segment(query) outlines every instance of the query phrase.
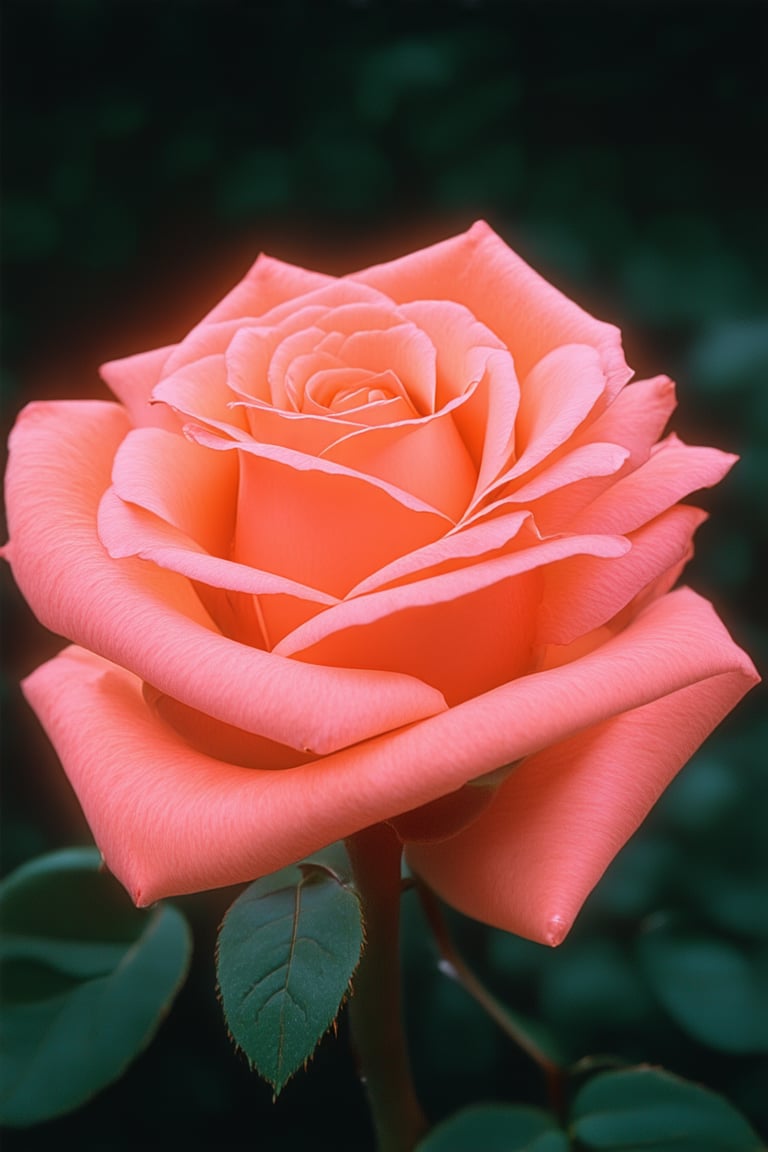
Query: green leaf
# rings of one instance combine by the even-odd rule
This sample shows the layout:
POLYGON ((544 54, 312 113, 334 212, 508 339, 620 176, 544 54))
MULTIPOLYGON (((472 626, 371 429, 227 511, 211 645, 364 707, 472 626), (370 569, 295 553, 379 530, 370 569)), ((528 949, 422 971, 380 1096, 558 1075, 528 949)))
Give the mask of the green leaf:
POLYGON ((191 951, 190 933, 182 916, 171 906, 159 906, 147 912, 134 909, 122 888, 102 867, 97 849, 73 849, 46 855, 17 870, 0 887, 3 936, 0 946, 3 1029, 0 1045, 0 1120, 7 1125, 27 1126, 73 1110, 121 1075, 125 1068, 148 1044, 185 977, 191 951))
POLYGON ((558 1128, 553 1117, 540 1109, 499 1104, 468 1107, 436 1126, 425 1139, 418 1144, 416 1152, 476 1152, 480 1149, 484 1152, 568 1152, 568 1141, 564 1132, 558 1128))
POLYGON ((669 1014, 681 1028, 694 1038, 719 1050, 736 1053, 768 1052, 768 952, 765 948, 750 955, 725 941, 673 927, 664 927, 648 933, 639 942, 640 960, 653 991, 669 1014))
POLYGON ((763 1145, 747 1122, 725 1099, 702 1087, 657 1069, 639 1068, 600 1075, 589 1081, 578 1093, 573 1105, 571 1130, 574 1138, 588 1149, 612 1152, 759 1152, 763 1145))
POLYGON ((279 1093, 298 1067, 305 1063, 338 1014, 363 949, 363 929, 360 903, 356 892, 325 864, 308 861, 261 879, 249 886, 228 910, 220 931, 217 954, 217 972, 224 1014, 232 1037, 255 1068, 279 1093))

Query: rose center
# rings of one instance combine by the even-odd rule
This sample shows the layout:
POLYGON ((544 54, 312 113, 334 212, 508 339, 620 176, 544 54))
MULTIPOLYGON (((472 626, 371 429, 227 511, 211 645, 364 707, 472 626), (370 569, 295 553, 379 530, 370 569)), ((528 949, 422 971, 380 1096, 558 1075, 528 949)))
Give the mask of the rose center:
POLYGON ((390 370, 374 372, 364 368, 346 368, 318 371, 307 382, 301 404, 296 406, 305 413, 325 411, 332 413, 350 412, 373 404, 383 403, 400 398, 408 402, 408 407, 412 407, 402 383, 396 374, 390 370))

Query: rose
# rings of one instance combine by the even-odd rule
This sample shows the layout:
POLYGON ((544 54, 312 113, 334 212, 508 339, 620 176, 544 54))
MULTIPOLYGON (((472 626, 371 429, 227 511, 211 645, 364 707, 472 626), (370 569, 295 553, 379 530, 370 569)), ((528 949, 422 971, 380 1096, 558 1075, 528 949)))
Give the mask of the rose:
POLYGON ((15 427, 6 487, 11 539, 6 552, 23 593, 43 623, 76 643, 27 678, 25 691, 58 751, 108 865, 141 905, 171 895, 251 880, 375 822, 393 821, 413 866, 450 903, 479 919, 551 944, 562 939, 588 892, 679 767, 754 681, 756 673, 705 602, 687 589, 672 591, 704 514, 677 501, 724 476, 735 457, 659 437, 673 407, 672 383, 664 376, 630 385, 617 330, 592 318, 545 283, 480 222, 468 234, 338 280, 261 257, 246 277, 181 343, 107 364, 102 374, 120 401, 30 404, 15 427))

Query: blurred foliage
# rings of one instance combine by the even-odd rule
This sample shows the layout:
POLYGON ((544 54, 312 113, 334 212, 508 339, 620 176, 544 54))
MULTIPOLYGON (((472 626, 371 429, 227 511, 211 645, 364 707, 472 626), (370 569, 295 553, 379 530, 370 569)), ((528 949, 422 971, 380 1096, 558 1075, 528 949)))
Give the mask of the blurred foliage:
MULTIPOLYGON (((176 339, 245 271, 259 250, 338 273, 455 233, 482 215, 526 258, 574 298, 624 329, 628 360, 643 376, 666 370, 679 381, 680 407, 674 426, 685 437, 739 452, 743 460, 719 491, 699 499, 715 516, 701 531, 687 579, 709 597, 764 670, 768 648, 764 590, 768 477, 768 350, 766 260, 765 50, 768 10, 762 2, 562 2, 286 0, 256 4, 219 0, 5 0, 3 18, 3 375, 6 428, 23 401, 34 396, 104 395, 94 369, 103 360, 176 339)), ((571 938, 555 953, 454 917, 460 948, 509 1006, 544 1020, 572 1060, 612 1052, 622 1061, 656 1061, 725 1095, 766 1134, 765 1059, 739 1021, 764 1013, 768 894, 765 694, 753 695, 681 776, 594 893, 571 938), (703 1010, 724 971, 732 1010, 703 1010)), ((58 1143, 119 1149, 162 1142, 223 1146, 368 1148, 372 1144, 366 1108, 345 1043, 326 1037, 307 1077, 296 1076, 276 1103, 229 1047, 214 994, 213 932, 233 894, 227 891, 184 901, 198 943, 191 978, 155 1043, 120 1082, 73 1115, 6 1136, 8 1152, 58 1143)), ((542 1078, 457 986, 442 978, 411 897, 406 900, 406 955, 416 1077, 434 1119, 481 1100, 546 1105, 542 1078)), ((4 870, 50 848, 87 839, 87 831, 45 741, 20 701, 17 679, 52 651, 3 572, 6 617, 4 870)))
POLYGON ((51 852, 19 868, 0 885, 0 912, 3 930, 0 945, 0 1009, 3 1024, 0 1122, 25 1127, 71 1111, 119 1078, 128 1064, 148 1045, 187 974, 192 943, 184 918, 167 902, 147 911, 135 910, 118 882, 104 869, 97 848, 51 852))

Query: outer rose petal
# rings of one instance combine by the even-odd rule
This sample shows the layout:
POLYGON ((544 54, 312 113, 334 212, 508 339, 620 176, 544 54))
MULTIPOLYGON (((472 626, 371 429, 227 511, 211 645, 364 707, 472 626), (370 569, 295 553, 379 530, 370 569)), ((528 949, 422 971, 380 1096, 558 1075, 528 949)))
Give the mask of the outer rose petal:
POLYGON ((743 674, 732 672, 689 686, 639 708, 627 712, 529 757, 511 773, 491 806, 469 827, 444 842, 412 845, 406 850, 409 863, 445 900, 469 916, 544 944, 557 945, 566 937, 581 906, 619 850, 631 836, 681 767, 752 685, 743 674))
POLYGON ((282 303, 324 286, 333 281, 333 277, 280 261, 261 253, 245 276, 207 315, 203 323, 214 323, 251 316, 260 316, 282 303))
POLYGON ((631 382, 596 419, 587 425, 584 432, 574 437, 574 445, 585 442, 606 441, 622 445, 630 450, 628 468, 635 468, 646 460, 653 446, 659 439, 676 405, 674 383, 664 374, 650 379, 631 382))
POLYGON ((553 743, 521 763, 503 783, 495 801, 470 827, 442 843, 409 846, 407 854, 412 867, 452 905, 485 922, 553 946, 563 940, 587 896, 619 850, 637 828, 668 784, 706 737, 759 679, 750 659, 734 644, 707 602, 684 588, 655 601, 624 633, 582 659, 561 668, 570 682, 570 692, 559 704, 571 713, 573 735, 562 741, 555 733, 554 717, 561 719, 557 701, 551 698, 553 743), (591 727, 578 723, 579 696, 613 694, 612 678, 624 679, 627 707, 591 727), (683 686, 679 671, 688 661, 702 673, 683 686), (629 661, 623 671, 608 656, 611 652, 629 661), (651 697, 640 687, 656 677, 657 686, 651 697))
POLYGON ((111 560, 96 535, 97 506, 109 483, 114 453, 129 429, 127 415, 119 406, 97 402, 30 404, 20 416, 12 436, 5 491, 11 539, 6 551, 19 587, 43 624, 128 668, 160 690, 227 723, 298 748, 323 753, 444 709, 442 697, 433 688, 403 675, 320 668, 289 661, 229 640, 216 631, 187 579, 137 559, 111 560))
POLYGON ((137 427, 156 426, 178 431, 179 422, 167 409, 149 404, 152 390, 162 376, 163 369, 175 346, 170 345, 105 363, 98 369, 102 378, 128 411, 132 422, 137 427))
MULTIPOLYGON (((234 529, 234 513, 237 497, 237 463, 227 454, 211 452, 197 446, 178 434, 172 435, 156 429, 137 429, 128 433, 115 454, 112 477, 115 492, 121 500, 140 506, 176 528, 213 554, 226 555, 234 529)), ((119 554, 128 555, 138 550, 129 548, 119 554)), ((130 538, 122 543, 130 545, 130 538)))
POLYGON ((633 472, 623 477, 590 504, 572 521, 571 531, 631 532, 694 491, 715 485, 725 476, 739 457, 714 448, 688 446, 672 435, 655 447, 647 461, 633 472))
POLYGON ((588 555, 579 555, 549 566, 545 572, 545 587, 538 615, 538 641, 543 644, 564 645, 610 620, 639 593, 671 568, 676 570, 681 559, 690 553, 693 534, 706 518, 706 512, 687 506, 675 506, 632 534, 630 538, 632 546, 628 553, 606 564, 588 555))
POLYGON ((593 318, 536 273, 502 241, 484 221, 478 221, 468 232, 393 261, 354 273, 349 278, 375 286, 398 302, 447 299, 460 302, 504 341, 513 354, 520 379, 549 351, 565 343, 587 343, 599 350, 612 396, 632 375, 624 360, 619 329, 593 318))
POLYGON ((625 632, 575 663, 520 679, 421 722, 283 772, 238 768, 196 753, 152 713, 134 677, 87 653, 70 648, 27 678, 24 690, 57 749, 108 864, 138 902, 252 880, 373 823, 397 816, 457 790, 468 781, 654 701, 685 699, 685 705, 662 730, 675 758, 626 763, 627 744, 615 743, 611 774, 602 773, 575 790, 581 806, 572 811, 566 775, 562 805, 549 776, 511 775, 497 803, 468 830, 438 846, 411 849, 414 863, 449 901, 490 922, 550 943, 562 938, 578 904, 684 758, 757 679, 754 667, 730 638, 706 601, 683 589, 651 605, 625 632), (530 816, 494 820, 494 811, 504 812, 517 780, 529 781, 520 798, 530 816), (506 868, 505 852, 514 856, 521 871, 506 868), (548 864, 547 846, 556 859, 548 864))
POLYGON ((237 332, 244 327, 277 324, 286 319, 292 322, 301 309, 330 304, 382 300, 381 294, 365 286, 311 272, 261 255, 252 271, 259 270, 253 286, 248 287, 248 278, 233 290, 232 297, 238 296, 229 307, 229 297, 222 302, 223 314, 216 308, 176 346, 166 366, 166 372, 173 372, 206 356, 224 352, 237 332), (305 283, 304 289, 297 288, 297 294, 285 294, 285 286, 292 278, 305 283), (252 312, 236 310, 249 304, 256 310, 252 312))
POLYGON ((571 344, 558 347, 541 359, 522 381, 521 400, 516 426, 516 450, 518 458, 514 466, 500 477, 510 480, 524 474, 539 465, 565 444, 604 394, 606 382, 597 353, 588 345, 571 344))
MULTIPOLYGON (((164 411, 168 405, 175 412, 220 429, 228 435, 246 437, 247 422, 242 408, 231 404, 233 397, 227 383, 227 364, 223 354, 212 354, 184 366, 165 378, 154 388, 152 397, 155 407, 164 411)), ((183 423, 183 417, 178 417, 176 429, 183 423)))
POLYGON ((189 537, 145 509, 124 502, 110 488, 101 499, 98 518, 99 537, 112 558, 121 559, 130 556, 137 556, 220 591, 225 590, 259 596, 281 594, 319 605, 332 606, 338 602, 334 597, 274 574, 209 554, 189 537))

